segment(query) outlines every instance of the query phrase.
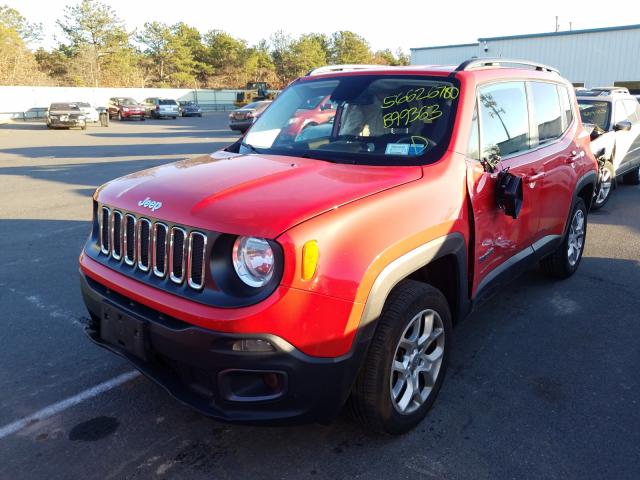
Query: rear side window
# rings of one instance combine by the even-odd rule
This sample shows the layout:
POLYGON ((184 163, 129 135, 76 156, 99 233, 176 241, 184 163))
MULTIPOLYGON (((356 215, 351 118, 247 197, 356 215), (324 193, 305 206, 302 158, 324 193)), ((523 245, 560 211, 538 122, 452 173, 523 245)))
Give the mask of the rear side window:
POLYGON ((161 105, 177 105, 175 100, 168 99, 166 100, 160 100, 159 103, 161 105))
POLYGON ((563 130, 566 130, 573 121, 573 117, 572 104, 568 89, 565 86, 557 85, 559 95, 560 99, 560 103, 563 119, 563 130))
POLYGON ((563 130, 560 103, 557 86, 553 83, 533 82, 529 82, 532 99, 534 122, 534 127, 537 127, 537 143, 541 145, 556 140, 562 135, 563 130))
POLYGON ((526 92, 524 82, 508 82, 485 86, 479 90, 481 137, 481 155, 485 158, 491 158, 497 155, 503 157, 528 150, 530 146, 528 113, 526 92))

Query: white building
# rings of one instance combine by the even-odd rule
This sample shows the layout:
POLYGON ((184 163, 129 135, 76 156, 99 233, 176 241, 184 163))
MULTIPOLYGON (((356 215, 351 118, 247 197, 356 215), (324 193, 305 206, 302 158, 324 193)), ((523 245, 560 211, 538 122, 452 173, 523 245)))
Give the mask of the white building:
POLYGON ((499 57, 530 60, 556 67, 563 76, 578 86, 590 88, 600 86, 625 86, 635 94, 640 94, 640 24, 614 27, 497 37, 479 38, 478 43, 427 47, 411 49, 411 63, 416 65, 435 64, 457 64, 472 57, 499 57))

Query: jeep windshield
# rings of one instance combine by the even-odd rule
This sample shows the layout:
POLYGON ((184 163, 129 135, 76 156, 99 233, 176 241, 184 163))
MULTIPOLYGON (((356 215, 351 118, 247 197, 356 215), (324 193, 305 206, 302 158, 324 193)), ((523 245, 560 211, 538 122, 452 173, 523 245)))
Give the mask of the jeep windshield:
POLYGON ((610 117, 611 105, 609 102, 599 101, 595 101, 578 99, 578 103, 582 122, 598 126, 602 130, 607 131, 610 117))
POLYGON ((418 165, 437 160, 447 148, 456 112, 459 86, 455 78, 399 75, 357 75, 322 78, 305 77, 295 82, 282 93, 254 124, 241 143, 240 153, 260 153, 306 157, 336 162, 375 165, 418 165), (326 102, 320 106, 321 115, 300 117, 302 111, 319 102, 326 102))

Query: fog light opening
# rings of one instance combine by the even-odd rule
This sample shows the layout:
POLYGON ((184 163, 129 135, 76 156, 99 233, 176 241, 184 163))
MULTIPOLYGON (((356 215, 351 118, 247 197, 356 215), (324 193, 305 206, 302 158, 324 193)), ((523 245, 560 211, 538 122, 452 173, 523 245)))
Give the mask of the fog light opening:
POLYGON ((276 350, 274 346, 268 341, 263 339, 242 339, 234 342, 232 346, 232 351, 241 352, 268 353, 275 352, 276 350))

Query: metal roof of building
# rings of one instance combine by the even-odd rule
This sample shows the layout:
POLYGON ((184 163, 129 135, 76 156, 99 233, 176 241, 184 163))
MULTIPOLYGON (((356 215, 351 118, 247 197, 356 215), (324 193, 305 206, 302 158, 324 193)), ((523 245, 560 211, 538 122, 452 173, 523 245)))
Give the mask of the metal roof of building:
MULTIPOLYGON (((634 24, 632 25, 628 25, 608 27, 577 30, 573 30, 553 32, 526 34, 508 36, 488 37, 482 37, 478 39, 478 42, 482 42, 506 40, 533 38, 573 35, 581 34, 598 33, 636 29, 640 29, 640 24, 634 24)), ((477 46, 479 43, 466 43, 464 44, 457 44, 437 46, 411 48, 412 51, 421 50, 437 49, 461 47, 466 47, 477 46)))

